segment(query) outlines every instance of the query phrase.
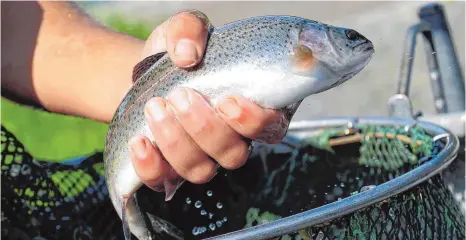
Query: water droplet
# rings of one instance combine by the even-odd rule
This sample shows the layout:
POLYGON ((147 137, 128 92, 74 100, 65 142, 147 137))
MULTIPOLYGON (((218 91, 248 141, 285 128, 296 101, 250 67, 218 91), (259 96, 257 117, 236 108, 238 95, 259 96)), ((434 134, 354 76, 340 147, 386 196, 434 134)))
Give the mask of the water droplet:
POLYGON ((192 230, 192 234, 195 236, 199 234, 198 227, 194 227, 192 230))
POLYGON ((214 214, 213 213, 209 213, 209 219, 213 219, 212 218, 214 214))
POLYGON ((344 183, 340 183, 340 187, 344 187, 346 185, 344 183))
POLYGON ((369 186, 364 186, 360 188, 360 192, 362 192, 374 189, 376 186, 374 185, 367 185, 369 186))
POLYGON ((201 200, 200 202, 199 200, 195 202, 195 206, 196 208, 200 208, 202 205, 201 200))
POLYGON ((207 191, 207 196, 212 196, 213 194, 214 193, 210 190, 207 191))
POLYGON ((223 220, 223 222, 227 222, 227 217, 224 217, 223 220))
POLYGON ((188 196, 188 198, 186 198, 186 202, 187 204, 191 204, 191 200, 188 196))
POLYGON ((218 209, 221 209, 223 207, 222 203, 218 202, 216 206, 217 206, 218 209))
POLYGON ((210 223, 209 226, 209 227, 212 231, 215 230, 216 227, 214 223, 210 223))
POLYGON ((217 221, 216 223, 217 227, 221 227, 222 225, 222 221, 217 221))
POLYGON ((205 227, 201 227, 200 229, 201 233, 205 233, 207 230, 207 228, 205 227))
POLYGON ((208 213, 204 210, 202 210, 201 213, 201 215, 206 215, 208 213))
POLYGON ((393 209, 394 208, 390 208, 389 210, 389 214, 394 220, 395 216, 395 213, 393 209))
POLYGON ((340 198, 339 196, 338 201, 342 200, 341 196, 340 198))

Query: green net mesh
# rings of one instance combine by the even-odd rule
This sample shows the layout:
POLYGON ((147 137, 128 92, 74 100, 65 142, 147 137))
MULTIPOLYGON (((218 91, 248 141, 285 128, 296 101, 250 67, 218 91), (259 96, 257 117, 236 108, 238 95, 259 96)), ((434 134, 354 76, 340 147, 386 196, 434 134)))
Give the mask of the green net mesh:
MULTIPOLYGON (((305 138, 289 153, 285 154, 270 153, 261 155, 262 161, 269 161, 264 158, 275 158, 278 154, 281 159, 288 159, 282 167, 270 171, 263 198, 274 199, 274 205, 265 210, 250 208, 246 217, 247 221, 246 227, 258 225, 281 218, 279 206, 289 204, 286 200, 291 188, 300 188, 293 182, 301 173, 308 174, 310 183, 306 183, 309 192, 315 193, 315 200, 307 203, 296 202, 292 205, 302 207, 298 212, 327 204, 372 188, 372 186, 384 183, 411 170, 431 159, 443 147, 440 141, 434 143, 431 136, 427 135, 421 127, 406 128, 389 126, 364 126, 352 128, 331 129, 325 130, 313 137, 305 138), (285 172, 284 180, 279 183, 278 175, 285 172), (326 151, 314 151, 319 148, 326 151), (307 172, 311 168, 313 172, 307 172)), ((465 225, 464 216, 449 190, 445 186, 440 175, 437 175, 407 191, 366 208, 329 222, 298 231, 297 233, 283 236, 279 239, 465 239, 465 225)), ((291 215, 285 212, 285 216, 291 215)))
POLYGON ((122 239, 122 232, 121 223, 109 199, 103 172, 102 154, 96 154, 88 157, 81 164, 66 164, 52 163, 35 159, 27 152, 22 144, 6 129, 2 125, 1 134, 1 146, 2 152, 1 157, 2 177, 1 181, 2 227, 2 239, 16 240, 45 239, 122 239))

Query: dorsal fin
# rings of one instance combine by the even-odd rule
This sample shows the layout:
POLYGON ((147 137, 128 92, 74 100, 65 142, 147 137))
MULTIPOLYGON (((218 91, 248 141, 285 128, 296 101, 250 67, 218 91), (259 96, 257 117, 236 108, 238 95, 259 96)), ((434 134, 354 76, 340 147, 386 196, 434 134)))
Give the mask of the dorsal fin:
POLYGON ((142 60, 141 62, 137 63, 133 69, 132 80, 134 84, 140 77, 143 74, 155 63, 164 56, 168 52, 162 52, 152 55, 149 56, 142 60))

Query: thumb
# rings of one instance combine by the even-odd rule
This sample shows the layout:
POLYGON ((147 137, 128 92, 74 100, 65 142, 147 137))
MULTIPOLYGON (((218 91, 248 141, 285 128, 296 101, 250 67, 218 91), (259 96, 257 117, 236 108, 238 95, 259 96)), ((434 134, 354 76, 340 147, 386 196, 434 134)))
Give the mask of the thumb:
POLYGON ((198 64, 202 60, 206 46, 208 31, 212 26, 206 16, 202 13, 193 9, 192 11, 184 11, 176 14, 166 21, 157 27, 149 37, 144 48, 143 54, 143 58, 161 52, 167 51, 170 58, 177 67, 191 67, 198 64))

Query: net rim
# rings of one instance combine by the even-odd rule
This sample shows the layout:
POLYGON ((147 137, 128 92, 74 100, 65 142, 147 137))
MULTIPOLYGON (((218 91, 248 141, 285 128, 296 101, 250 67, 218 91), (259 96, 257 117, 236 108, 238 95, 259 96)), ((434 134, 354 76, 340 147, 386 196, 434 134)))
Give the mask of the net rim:
POLYGON ((300 138, 313 134, 316 130, 324 128, 334 128, 348 126, 354 126, 355 124, 374 125, 389 125, 401 127, 417 125, 423 127, 425 132, 432 136, 441 136, 445 141, 445 147, 434 157, 429 161, 414 169, 389 181, 379 185, 370 191, 361 192, 357 194, 335 202, 267 223, 216 236, 208 239, 255 239, 260 240, 265 239, 269 239, 291 233, 310 226, 327 222, 333 219, 338 218, 384 200, 409 189, 427 180, 447 167, 456 157, 459 147, 459 140, 452 132, 436 124, 424 121, 418 121, 413 119, 390 117, 339 117, 335 118, 323 118, 310 120, 294 121, 291 122, 287 135, 300 138))

